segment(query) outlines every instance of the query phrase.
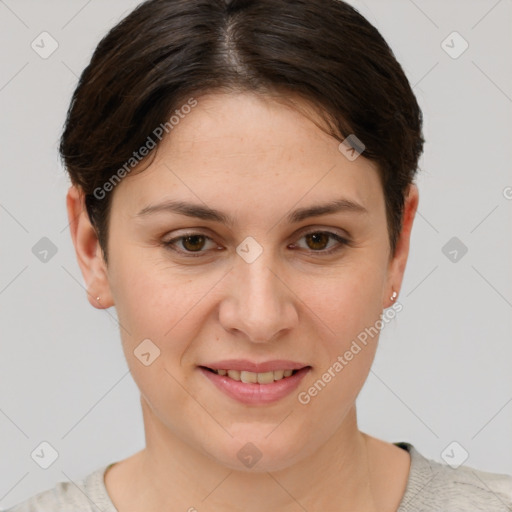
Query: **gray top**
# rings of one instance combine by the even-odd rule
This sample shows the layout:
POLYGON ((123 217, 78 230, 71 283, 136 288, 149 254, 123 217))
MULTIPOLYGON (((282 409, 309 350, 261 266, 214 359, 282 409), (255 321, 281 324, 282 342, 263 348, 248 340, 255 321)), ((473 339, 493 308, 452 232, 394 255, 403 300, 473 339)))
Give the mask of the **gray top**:
MULTIPOLYGON (((512 476, 481 471, 467 466, 460 466, 454 470, 449 466, 425 458, 409 443, 402 442, 394 444, 408 451, 411 457, 411 466, 406 490, 397 512, 512 512, 512 476)), ((77 483, 80 489, 70 482, 58 482, 55 487, 35 495, 11 508, 6 512, 118 512, 109 497, 104 482, 104 473, 114 462, 96 470, 77 483)))

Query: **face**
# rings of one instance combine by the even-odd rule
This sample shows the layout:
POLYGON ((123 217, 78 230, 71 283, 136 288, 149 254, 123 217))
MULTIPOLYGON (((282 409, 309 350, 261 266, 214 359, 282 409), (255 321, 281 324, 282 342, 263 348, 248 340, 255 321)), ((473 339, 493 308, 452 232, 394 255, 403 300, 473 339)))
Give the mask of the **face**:
MULTIPOLYGON (((400 287, 408 246, 408 232, 395 257, 391 259, 383 191, 375 165, 361 156, 351 162, 338 148, 339 142, 319 129, 308 117, 285 105, 250 94, 214 95, 200 97, 196 106, 174 126, 170 136, 161 143, 156 157, 145 171, 127 176, 114 190, 110 220, 107 268, 90 250, 90 259, 79 258, 86 279, 105 305, 116 305, 124 352, 151 422, 162 431, 226 466, 243 470, 245 466, 237 454, 250 441, 262 455, 258 470, 277 470, 311 455, 344 425, 369 371, 374 356, 378 334, 361 343, 361 333, 378 323, 383 308, 390 306, 389 295, 400 287), (229 358, 261 363, 277 360, 297 363, 302 370, 292 375, 293 384, 252 384, 223 385, 229 376, 221 377, 201 368, 229 358), (260 395, 254 389, 268 386, 276 389, 260 395), (335 204, 339 206, 328 213, 317 208, 335 204), (185 203, 178 212, 173 206, 177 202, 185 203)), ((73 237, 80 252, 80 235, 73 237)), ((405 232, 411 227, 405 219, 405 232)))

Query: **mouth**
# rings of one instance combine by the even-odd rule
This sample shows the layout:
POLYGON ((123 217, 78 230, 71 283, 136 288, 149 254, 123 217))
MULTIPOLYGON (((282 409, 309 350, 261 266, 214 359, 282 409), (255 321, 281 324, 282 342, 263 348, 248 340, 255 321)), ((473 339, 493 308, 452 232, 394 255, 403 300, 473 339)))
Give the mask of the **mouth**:
POLYGON ((248 384, 261 384, 265 385, 291 377, 299 371, 298 369, 277 370, 258 373, 244 370, 220 369, 213 369, 205 366, 201 366, 203 369, 221 376, 224 376, 235 381, 242 382, 248 384))
POLYGON ((198 369, 214 387, 224 394, 240 403, 253 406, 270 404, 283 399, 294 392, 304 377, 312 370, 311 366, 296 365, 298 368, 277 369, 260 372, 255 372, 226 368, 211 368, 207 366, 198 366, 198 369))

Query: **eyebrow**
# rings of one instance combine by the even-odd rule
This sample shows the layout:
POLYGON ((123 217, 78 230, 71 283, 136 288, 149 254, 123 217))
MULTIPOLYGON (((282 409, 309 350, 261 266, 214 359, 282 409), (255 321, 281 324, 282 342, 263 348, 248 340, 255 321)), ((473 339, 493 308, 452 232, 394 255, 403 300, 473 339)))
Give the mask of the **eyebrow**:
MULTIPOLYGON (((232 227, 235 223, 234 219, 224 212, 199 204, 181 201, 170 200, 157 204, 147 206, 137 213, 136 217, 143 217, 154 213, 165 212, 176 213, 190 217, 217 222, 232 227)), ((324 204, 320 204, 296 209, 288 214, 286 218, 289 223, 298 223, 308 218, 313 217, 341 212, 345 212, 361 214, 369 214, 368 210, 360 204, 351 200, 345 198, 341 198, 324 204)))

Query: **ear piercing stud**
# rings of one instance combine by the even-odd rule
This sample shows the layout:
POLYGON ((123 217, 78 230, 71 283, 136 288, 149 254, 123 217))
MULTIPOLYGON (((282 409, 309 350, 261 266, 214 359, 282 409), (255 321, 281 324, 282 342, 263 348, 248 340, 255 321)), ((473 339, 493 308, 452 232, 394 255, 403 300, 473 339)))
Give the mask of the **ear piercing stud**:
POLYGON ((391 297, 390 298, 391 301, 394 301, 396 299, 397 295, 398 295, 396 291, 393 291, 393 293, 391 297))

